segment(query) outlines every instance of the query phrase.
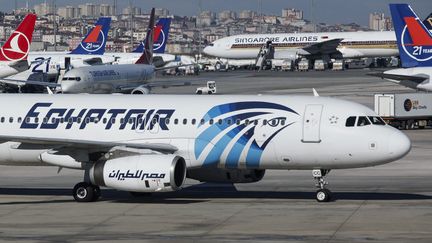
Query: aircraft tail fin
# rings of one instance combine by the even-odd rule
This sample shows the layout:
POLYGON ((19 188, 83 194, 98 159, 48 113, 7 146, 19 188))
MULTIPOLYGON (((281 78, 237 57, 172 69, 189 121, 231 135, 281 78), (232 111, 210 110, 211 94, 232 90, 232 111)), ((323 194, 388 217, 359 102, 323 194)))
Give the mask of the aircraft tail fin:
MULTIPOLYGON (((155 26, 154 35, 153 53, 157 53, 161 54, 165 52, 167 40, 168 40, 169 33, 171 21, 171 18, 161 18, 155 26)), ((142 53, 144 49, 144 44, 146 40, 145 40, 132 52, 135 53, 142 53)))
POLYGON ((403 67, 409 67, 432 66, 432 33, 428 30, 408 4, 390 4, 390 9, 395 30, 402 66, 403 67))
POLYGON ((23 20, 17 28, 11 35, 9 38, 1 48, 0 51, 0 61, 15 61, 26 60, 29 52, 36 20, 37 16, 34 14, 28 14, 23 20))
POLYGON ((111 18, 109 17, 102 17, 98 19, 98 20, 93 28, 92 28, 81 42, 70 54, 83 54, 100 55, 104 55, 107 40, 108 32, 110 28, 111 18))
POLYGON ((144 49, 142 54, 135 64, 146 64, 151 65, 153 61, 153 45, 154 41, 153 39, 154 35, 155 17, 155 10, 156 9, 152 8, 150 16, 150 19, 147 32, 146 41, 145 39, 144 49))

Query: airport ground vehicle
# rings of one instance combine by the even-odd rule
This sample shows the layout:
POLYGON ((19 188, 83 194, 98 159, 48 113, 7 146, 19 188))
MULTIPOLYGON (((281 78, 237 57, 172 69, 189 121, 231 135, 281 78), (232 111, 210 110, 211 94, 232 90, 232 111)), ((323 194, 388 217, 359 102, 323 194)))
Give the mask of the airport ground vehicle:
POLYGON ((431 127, 432 123, 432 94, 426 93, 402 93, 398 94, 374 94, 374 106, 375 112, 383 118, 388 124, 401 129, 410 129, 431 127))
POLYGON ((336 71, 340 71, 344 70, 345 66, 344 68, 344 60, 335 60, 333 63, 333 65, 332 70, 336 71))
POLYGON ((315 59, 314 66, 314 70, 317 71, 324 71, 326 70, 328 65, 325 61, 321 59, 317 59, 316 61, 315 59))
POLYGON ((301 71, 309 71, 309 60, 305 59, 302 59, 298 64, 298 70, 301 71))
POLYGON ((216 82, 214 81, 207 81, 207 85, 204 87, 198 87, 196 90, 196 94, 215 94, 217 90, 216 87, 216 82))

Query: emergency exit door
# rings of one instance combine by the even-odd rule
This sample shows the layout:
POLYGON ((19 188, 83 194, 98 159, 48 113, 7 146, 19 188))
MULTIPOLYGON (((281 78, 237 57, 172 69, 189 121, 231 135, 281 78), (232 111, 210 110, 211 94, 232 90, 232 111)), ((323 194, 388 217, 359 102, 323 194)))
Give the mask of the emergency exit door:
POLYGON ((307 105, 305 109, 303 121, 303 133, 302 142, 309 143, 317 143, 321 142, 320 133, 321 114, 322 114, 323 105, 320 105, 315 104, 311 105, 307 105))

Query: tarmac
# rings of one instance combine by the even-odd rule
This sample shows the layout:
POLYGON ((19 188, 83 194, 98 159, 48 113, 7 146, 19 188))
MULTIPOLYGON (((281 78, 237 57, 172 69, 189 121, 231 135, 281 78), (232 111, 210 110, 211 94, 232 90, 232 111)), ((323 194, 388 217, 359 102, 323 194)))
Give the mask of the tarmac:
MULTIPOLYGON (((55 167, 24 167, 0 166, 0 241, 5 242, 174 242, 432 242, 432 164, 430 160, 432 145, 432 130, 412 130, 404 132, 412 139, 412 150, 407 156, 399 161, 375 167, 332 171, 326 178, 329 182, 328 188, 333 192, 334 200, 328 203, 316 203, 315 198, 315 189, 311 171, 267 171, 264 179, 256 183, 231 185, 200 183, 188 179, 184 189, 176 192, 154 194, 150 197, 133 198, 129 193, 103 188, 101 200, 93 203, 76 203, 71 196, 72 187, 82 180, 83 172, 63 169, 59 174, 55 167)), ((219 94, 293 94, 312 95, 312 87, 322 96, 331 96, 358 102, 373 108, 373 93, 413 92, 412 90, 365 75, 369 70, 347 70, 339 72, 334 71, 316 72, 272 72, 236 71, 224 73, 203 73, 199 76, 181 77, 157 76, 162 80, 179 80, 192 81, 192 86, 154 89, 153 93, 166 93, 189 94, 208 80, 216 80, 219 94)))

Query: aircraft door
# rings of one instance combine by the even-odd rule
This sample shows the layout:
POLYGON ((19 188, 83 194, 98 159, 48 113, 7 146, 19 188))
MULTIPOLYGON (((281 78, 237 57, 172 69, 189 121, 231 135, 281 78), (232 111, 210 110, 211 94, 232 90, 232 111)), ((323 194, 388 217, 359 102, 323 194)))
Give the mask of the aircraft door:
POLYGON ((321 142, 320 133, 320 127, 321 117, 323 106, 324 105, 312 104, 311 105, 307 105, 305 109, 303 121, 303 133, 302 142, 307 143, 317 143, 321 142))

